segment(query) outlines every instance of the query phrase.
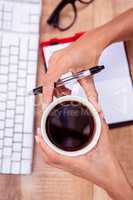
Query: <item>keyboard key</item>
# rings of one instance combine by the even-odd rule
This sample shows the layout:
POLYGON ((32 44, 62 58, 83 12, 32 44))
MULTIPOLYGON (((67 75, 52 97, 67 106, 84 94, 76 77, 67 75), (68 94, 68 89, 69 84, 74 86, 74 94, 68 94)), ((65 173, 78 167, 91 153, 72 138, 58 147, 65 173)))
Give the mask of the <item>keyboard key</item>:
POLYGON ((14 64, 10 64, 9 71, 12 73, 17 73, 18 67, 18 66, 14 64))
POLYGON ((20 96, 25 96, 25 92, 26 94, 25 89, 26 88, 18 88, 17 91, 17 95, 20 96))
POLYGON ((13 64, 17 64, 18 62, 18 57, 16 56, 11 56, 10 59, 10 63, 13 64))
POLYGON ((0 111, 0 120, 4 120, 5 118, 5 112, 0 111))
POLYGON ((14 125, 14 120, 12 119, 6 119, 6 127, 8 128, 12 128, 14 125))
POLYGON ((4 75, 8 74, 8 67, 4 67, 0 66, 0 74, 6 74, 4 75))
POLYGON ((27 60, 28 50, 29 49, 25 47, 28 47, 28 40, 24 38, 21 39, 20 50, 20 56, 19 54, 20 58, 20 59, 24 59, 27 60))
POLYGON ((27 80, 27 89, 26 87, 27 91, 28 92, 34 88, 35 86, 35 84, 31 84, 31 83, 35 83, 35 79, 36 79, 34 75, 28 75, 27 80))
POLYGON ((32 164, 31 160, 22 160, 21 163, 21 172, 22 174, 26 174, 30 173, 32 164))
POLYGON ((35 74, 36 73, 36 69, 37 63, 32 61, 31 63, 31 60, 28 64, 28 73, 31 74, 35 74))
POLYGON ((26 74, 27 75, 25 70, 20 70, 19 68, 18 77, 21 78, 26 78, 26 74))
POLYGON ((13 129, 11 128, 5 128, 5 136, 10 137, 14 136, 13 135, 13 129))
POLYGON ((16 124, 15 127, 15 132, 22 132, 23 130, 23 125, 21 124, 16 124))
POLYGON ((15 114, 15 110, 6 110, 6 118, 14 118, 15 114))
POLYGON ((29 51, 29 60, 32 61, 36 61, 37 59, 37 51, 31 50, 33 51, 29 51))
POLYGON ((4 139, 4 146, 8 146, 8 147, 12 146, 12 138, 6 137, 4 139))
POLYGON ((9 41, 10 40, 6 40, 9 38, 5 37, 2 37, 2 47, 6 48, 4 47, 9 48, 9 44, 10 46, 9 41))
MULTIPOLYGON (((4 83, 2 84, 7 83, 8 79, 8 76, 4 75, 0 75, 0 84, 4 83)), ((2 87, 2 86, 1 85, 1 87, 2 87)))
POLYGON ((16 114, 23 114, 24 112, 24 107, 22 106, 16 106, 16 114))
POLYGON ((4 10, 7 12, 11 12, 12 10, 12 4, 4 4, 4 10))
POLYGON ((2 163, 2 173, 10 173, 11 161, 9 158, 3 158, 2 163))
MULTIPOLYGON (((0 29, 4 28, 2 27, 3 25, 3 23, 0 19, 0 29)), ((1 16, 0 15, 0 17, 1 17, 1 16)), ((1 161, 1 160, 0 159, 0 161, 1 161)))
POLYGON ((32 150, 28 148, 23 148, 22 153, 22 159, 30 159, 32 156, 32 150))
POLYGON ((9 60, 7 56, 2 56, 0 62, 1 65, 8 65, 9 64, 9 60))
POLYGON ((18 80, 17 86, 18 85, 20 87, 25 87, 26 83, 25 79, 21 79, 23 78, 19 79, 18 80))
MULTIPOLYGON (((0 149, 0 160, 1 162, 2 153, 2 149, 0 149)), ((0 161, 0 165, 1 167, 1 163, 0 161)))
POLYGON ((39 23, 39 19, 38 16, 34 15, 32 17, 31 15, 30 22, 34 24, 34 23, 37 24, 39 23))
POLYGON ((12 92, 8 92, 8 99, 11 100, 15 100, 16 98, 16 92, 14 91, 12 92))
POLYGON ((20 172, 20 163, 18 162, 12 162, 12 164, 11 173, 15 174, 19 174, 20 172))
POLYGON ((33 141, 33 135, 31 134, 23 134, 23 147, 32 147, 33 141))
POLYGON ((0 130, 0 139, 3 139, 4 137, 4 129, 2 130, 0 130))
POLYGON ((4 148, 3 147, 3 140, 0 139, 0 149, 4 148))
POLYGON ((8 101, 7 102, 7 109, 15 109, 16 105, 15 106, 15 101, 10 101, 12 100, 8 101))
POLYGON ((11 29, 11 22, 5 21, 4 21, 3 25, 3 29, 7 31, 11 29))
POLYGON ((4 126, 5 124, 3 120, 0 120, 0 130, 4 129, 4 126))
POLYGON ((18 47, 14 46, 12 46, 11 49, 11 55, 18 55, 19 49, 18 47))
POLYGON ((23 97, 17 97, 17 102, 16 100, 17 105, 24 105, 25 98, 23 97))
POLYGON ((8 85, 8 90, 11 91, 15 91, 16 89, 16 83, 10 82, 8 85))
POLYGON ((4 17, 4 20, 10 21, 11 19, 11 13, 9 12, 4 12, 3 19, 4 17))
POLYGON ((4 147, 3 152, 3 156, 6 157, 10 157, 12 152, 12 147, 4 147))
POLYGON ((20 143, 14 143, 13 146, 13 151, 17 152, 21 152, 22 144, 20 143))
POLYGON ((25 116, 21 115, 16 115, 15 118, 15 123, 23 123, 23 119, 24 121, 23 117, 25 116))
MULTIPOLYGON (((37 18, 38 15, 38 18, 40 14, 40 10, 36 7, 34 7, 32 11, 31 9, 31 13, 32 17, 34 14, 37 18)), ((38 0, 34 0, 34 2, 38 2, 38 0)))
POLYGON ((4 102, 0 102, 0 111, 5 111, 6 107, 6 103, 4 102))
POLYGON ((0 93, 3 92, 7 92, 7 85, 5 84, 0 84, 0 93))
POLYGON ((30 42, 29 47, 31 49, 35 49, 33 50, 37 51, 38 45, 38 40, 36 38, 32 38, 31 40, 30 38, 30 42))
POLYGON ((10 73, 9 76, 9 81, 12 82, 16 82, 17 80, 17 74, 15 73, 10 73))
POLYGON ((19 46, 19 37, 11 37, 12 42, 11 40, 10 45, 15 46, 19 46))
POLYGON ((27 97, 25 100, 25 106, 24 121, 24 132, 28 133, 32 133, 33 127, 33 117, 30 117, 34 115, 34 97, 27 97))
POLYGON ((20 61, 19 64, 19 69, 23 69, 26 70, 27 68, 27 62, 25 61, 20 61))
POLYGON ((8 58, 9 54, 9 48, 2 47, 1 50, 1 56, 7 56, 8 58))
POLYGON ((0 97, 1 102, 5 102, 7 98, 7 94, 6 93, 2 93, 1 92, 0 97))
POLYGON ((12 157, 12 161, 20 161, 21 155, 21 151, 20 153, 18 152, 13 152, 12 157))
POLYGON ((13 137, 14 142, 21 142, 22 140, 22 135, 20 133, 16 133, 15 135, 14 133, 14 139, 13 137))

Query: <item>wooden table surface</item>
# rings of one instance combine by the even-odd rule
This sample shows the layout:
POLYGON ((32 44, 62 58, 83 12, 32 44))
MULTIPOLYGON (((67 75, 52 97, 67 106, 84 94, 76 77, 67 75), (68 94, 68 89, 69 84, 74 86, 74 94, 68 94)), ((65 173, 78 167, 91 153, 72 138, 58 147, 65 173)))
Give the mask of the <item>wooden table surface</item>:
MULTIPOLYGON (((0 200, 66 200, 111 200, 108 196, 105 191, 98 187, 82 179, 78 178, 60 170, 51 167, 45 164, 45 163, 38 151, 38 149, 35 144, 34 153, 33 170, 32 174, 28 176, 6 175, 0 175, 0 200)), ((106 22, 110 20, 120 13, 132 7, 133 7, 133 0, 96 0, 88 6, 83 7, 80 3, 77 4, 78 12, 78 16, 77 20, 75 24, 72 28, 65 32, 60 32, 52 28, 49 28, 46 24, 46 20, 50 13, 60 0, 43 0, 42 11, 41 26, 40 30, 41 34, 40 41, 48 39, 54 37, 65 37, 70 36, 77 32, 89 30, 106 22)), ((126 174, 129 180, 133 185, 133 124, 132 126, 128 126, 110 130, 111 140, 115 152, 117 157, 120 161, 126 174)), ((133 68, 133 42, 128 42, 127 45, 129 62, 131 67, 133 68)), ((38 83, 41 83, 44 71, 43 65, 41 59, 39 59, 38 72, 38 83)), ((35 127, 38 127, 40 124, 40 117, 41 115, 39 110, 37 110, 36 115, 36 123, 35 127)))

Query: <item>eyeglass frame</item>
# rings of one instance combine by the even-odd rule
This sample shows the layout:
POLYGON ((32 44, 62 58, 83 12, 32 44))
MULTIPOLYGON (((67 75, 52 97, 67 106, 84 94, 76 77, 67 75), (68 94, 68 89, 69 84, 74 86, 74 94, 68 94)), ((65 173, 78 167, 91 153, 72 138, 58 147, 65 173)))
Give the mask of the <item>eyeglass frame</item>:
POLYGON ((59 29, 61 31, 65 31, 72 27, 76 20, 77 16, 77 11, 76 4, 75 6, 76 1, 79 1, 80 3, 88 5, 92 3, 95 0, 91 0, 87 2, 82 1, 84 0, 62 0, 53 11, 47 20, 47 24, 54 27, 59 29), (71 24, 70 24, 66 27, 65 28, 61 28, 59 25, 60 17, 60 13, 62 10, 67 4, 71 4, 72 7, 74 12, 74 18, 71 24))

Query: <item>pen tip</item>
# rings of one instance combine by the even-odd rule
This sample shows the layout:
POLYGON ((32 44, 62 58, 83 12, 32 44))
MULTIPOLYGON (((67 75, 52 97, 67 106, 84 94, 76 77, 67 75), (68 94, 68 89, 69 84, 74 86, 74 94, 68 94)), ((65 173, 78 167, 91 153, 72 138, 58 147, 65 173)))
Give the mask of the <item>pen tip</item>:
POLYGON ((105 69, 105 67, 106 66, 102 65, 100 67, 101 70, 105 69))

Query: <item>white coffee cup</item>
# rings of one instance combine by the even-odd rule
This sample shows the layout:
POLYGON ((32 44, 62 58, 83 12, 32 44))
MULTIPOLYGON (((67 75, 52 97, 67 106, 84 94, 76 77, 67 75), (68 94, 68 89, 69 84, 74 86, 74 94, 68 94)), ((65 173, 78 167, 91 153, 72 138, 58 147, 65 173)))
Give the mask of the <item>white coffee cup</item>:
POLYGON ((56 99, 50 104, 49 105, 43 113, 42 115, 41 124, 41 130, 42 136, 44 140, 45 143, 52 149, 56 152, 62 155, 69 156, 73 157, 83 155, 92 150, 96 145, 99 139, 101 131, 101 121, 98 113, 93 105, 86 99, 81 97, 68 95, 69 96, 64 96, 56 99), (76 151, 66 151, 59 148, 51 142, 49 138, 48 137, 46 130, 46 121, 49 114, 54 107, 59 104, 65 101, 75 101, 80 103, 87 107, 91 113, 94 119, 95 125, 95 131, 93 135, 93 137, 91 141, 88 145, 81 149, 76 151))

